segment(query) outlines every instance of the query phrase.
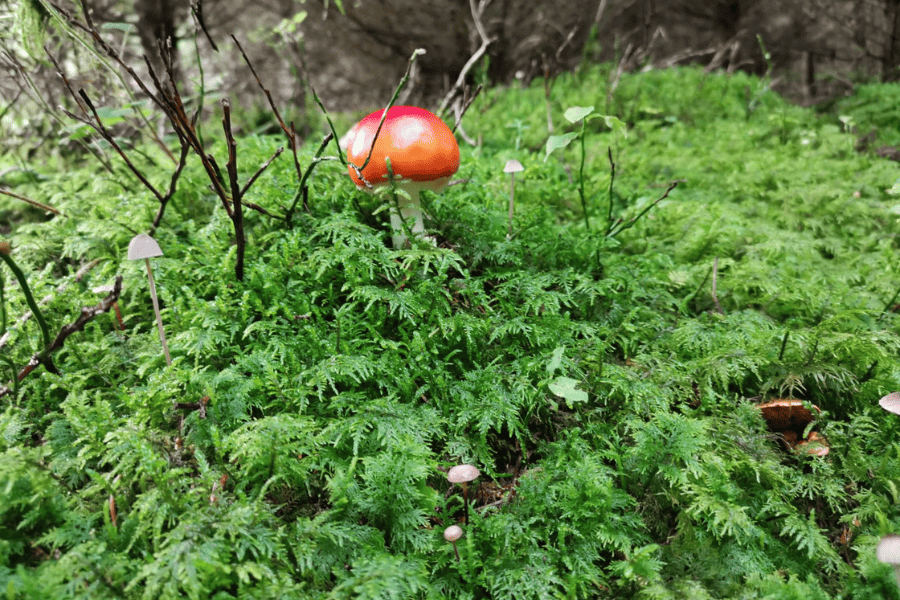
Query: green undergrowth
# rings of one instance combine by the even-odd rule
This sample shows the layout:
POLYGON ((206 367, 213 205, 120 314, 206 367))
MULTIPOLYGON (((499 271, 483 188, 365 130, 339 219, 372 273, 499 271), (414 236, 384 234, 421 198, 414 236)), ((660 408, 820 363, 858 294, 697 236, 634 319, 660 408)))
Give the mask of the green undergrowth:
MULTIPOLYGON (((880 410, 876 400, 898 387, 900 334, 895 313, 900 202, 886 192, 900 174, 895 163, 857 151, 838 119, 787 105, 751 76, 710 74, 690 68, 625 75, 607 104, 608 66, 559 77, 551 93, 555 134, 580 130, 561 117, 569 106, 591 106, 628 124, 627 136, 609 132, 601 119, 587 123, 584 183, 589 229, 577 191, 581 147, 576 143, 544 160, 547 122, 543 87, 487 90, 471 107, 463 125, 483 146, 462 148, 460 182, 424 199, 436 245, 417 239, 409 249, 394 250, 379 199, 358 193, 336 162, 319 165, 311 182, 308 211, 297 215, 294 228, 249 210, 245 280, 235 281, 233 230, 198 164, 191 162, 155 236, 165 255, 152 261, 174 365, 167 367, 160 347, 143 264, 125 260, 130 237, 148 227, 157 206, 121 166, 117 177, 86 167, 22 182, 14 191, 56 207, 66 216, 16 220, 9 240, 37 298, 52 296, 43 311, 54 332, 102 297, 91 290, 122 275, 124 332, 102 313, 53 355, 61 376, 37 368, 3 404, 0 433, 0 587, 11 598, 524 598, 754 599, 899 598, 890 568, 875 561, 874 547, 881 535, 900 530, 900 457, 896 417, 880 410), (815 427, 832 446, 826 458, 790 452, 767 427, 754 403, 782 395, 807 400, 822 409, 815 427), (447 483, 445 469, 461 462, 479 467, 482 481, 515 486, 503 502, 476 497, 456 555, 441 533, 463 517, 461 490, 447 483), (508 176, 501 169, 510 157, 520 160, 512 236, 507 235, 508 176), (627 222, 660 198, 673 179, 681 183, 634 225, 612 238, 604 235, 610 217, 627 222), (617 169, 610 198, 609 147, 617 169), (89 261, 99 262, 78 280, 74 274, 89 261)), ((22 366, 41 343, 33 322, 14 323, 28 308, 10 276, 3 275, 11 332, 3 354, 22 366)), ((293 197, 297 176, 284 155, 253 186, 245 199, 276 212, 293 197)), ((240 173, 245 180, 284 141, 264 136, 238 139, 240 173)), ((173 166, 149 145, 140 159, 164 186, 173 166)), ((308 163, 319 140, 312 140, 300 163, 308 163)))

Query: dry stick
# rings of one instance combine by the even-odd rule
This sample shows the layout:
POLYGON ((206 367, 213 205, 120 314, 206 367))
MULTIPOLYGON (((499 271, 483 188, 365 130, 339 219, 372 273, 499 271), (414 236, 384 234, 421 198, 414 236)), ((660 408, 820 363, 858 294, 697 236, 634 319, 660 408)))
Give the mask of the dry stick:
POLYGON ((296 134, 292 124, 290 130, 285 124, 269 90, 263 85, 260 78, 246 53, 237 38, 232 33, 231 37, 239 50, 255 78, 260 88, 264 93, 273 112, 281 128, 289 139, 294 158, 294 164, 298 179, 301 175, 301 169, 297 155, 297 143, 296 134))
MULTIPOLYGON (((131 67, 127 65, 118 52, 103 40, 94 24, 85 0, 80 2, 86 23, 82 23, 66 10, 49 0, 43 0, 44 4, 53 8, 71 26, 86 32, 105 53, 122 67, 144 92, 153 100, 159 104, 158 100, 146 87, 131 67)), ((175 158, 169 149, 157 135, 152 123, 145 117, 141 111, 137 111, 153 139, 172 161, 175 162, 175 158)), ((110 71, 114 73, 124 85, 124 78, 101 59, 110 71)))
POLYGON ((463 117, 473 102, 478 96, 483 89, 483 85, 479 84, 471 96, 468 96, 469 86, 465 87, 462 106, 456 117, 454 126, 451 132, 455 133, 460 124, 463 117))
MULTIPOLYGON (((27 322, 32 316, 32 312, 29 310, 22 315, 12 327, 0 337, 0 350, 7 345, 12 330, 18 325, 27 322)), ((64 292, 70 286, 67 280, 57 287, 52 294, 46 295, 37 305, 43 306, 49 303, 55 296, 64 292)), ((95 259, 85 265, 75 273, 74 281, 80 282, 85 275, 94 267, 101 262, 101 259, 95 259)))
MULTIPOLYGON (((332 131, 322 144, 312 163, 308 167, 305 173, 301 172, 298 155, 298 143, 293 121, 291 123, 290 128, 287 127, 272 97, 271 93, 263 84, 253 65, 236 37, 231 36, 255 78, 260 88, 264 93, 275 116, 281 128, 288 138, 293 157, 294 166, 300 183, 291 205, 283 217, 289 229, 293 226, 293 215, 299 198, 306 195, 305 182, 310 175, 314 166, 323 160, 333 160, 329 157, 319 160, 319 157, 331 139, 336 136, 332 123, 314 90, 310 87, 315 99, 325 114, 332 131)), ((255 175, 243 190, 241 195, 255 178, 255 175)), ((339 153, 340 160, 344 163, 343 154, 339 153)), ((281 153, 281 148, 276 155, 281 153)), ((304 206, 308 209, 304 201, 304 206)))
POLYGON ((56 209, 48 205, 35 201, 23 196, 14 193, 4 189, 0 189, 0 193, 23 201, 36 207, 53 213, 57 215, 61 215, 61 213, 56 209))
MULTIPOLYGON (((170 184, 166 194, 161 194, 137 168, 131 161, 103 124, 93 104, 85 92, 81 90, 76 94, 55 58, 47 49, 47 54, 50 58, 67 88, 73 96, 84 114, 88 116, 88 109, 93 117, 93 121, 87 119, 82 120, 96 131, 115 149, 126 164, 144 186, 148 188, 156 197, 160 205, 157 214, 152 223, 151 234, 155 231, 162 219, 168 202, 174 194, 177 188, 177 182, 186 163, 186 148, 182 146, 182 151, 175 170, 170 180, 170 184)), ((68 115, 79 120, 76 116, 68 111, 63 111, 68 115)))
MULTIPOLYGON (((687 181, 683 179, 679 179, 671 182, 666 190, 661 197, 656 200, 644 209, 637 215, 622 225, 617 229, 607 234, 607 237, 613 237, 625 230, 630 228, 650 210, 667 197, 672 190, 676 188, 678 184, 687 181)), ((621 217, 616 223, 617 224, 622 223, 621 217)))
POLYGON ((114 138, 103 125, 98 113, 92 102, 84 90, 82 89, 79 94, 91 112, 97 124, 96 130, 117 152, 129 168, 141 182, 148 189, 155 195, 160 203, 165 203, 167 200, 162 195, 133 164, 119 145, 114 138))
POLYGON ((616 172, 616 168, 611 151, 611 147, 608 146, 608 159, 610 166, 610 180, 608 188, 608 221, 607 236, 613 227, 613 218, 612 214, 613 208, 613 188, 616 172))
POLYGON ((237 168, 236 145, 231 128, 230 109, 230 104, 227 99, 222 99, 223 111, 223 126, 228 146, 228 160, 226 164, 232 194, 233 212, 233 221, 236 239, 236 257, 235 270, 237 281, 243 281, 244 256, 246 243, 243 224, 243 214, 241 200, 242 191, 238 183, 237 168))
POLYGON ((170 182, 169 188, 165 195, 165 201, 161 201, 159 209, 156 216, 153 221, 148 235, 153 235, 161 222, 168 202, 172 197, 176 191, 177 183, 181 173, 185 166, 187 155, 190 149, 188 145, 183 144, 181 150, 176 169, 173 173, 170 182))
POLYGON ((717 297, 717 288, 718 266, 718 257, 715 256, 713 266, 712 279, 711 294, 715 304, 716 310, 719 314, 724 314, 717 297))
POLYGON ((454 85, 444 98, 438 110, 438 115, 443 114, 452 97, 464 86, 465 78, 469 71, 481 58, 485 53, 488 47, 494 40, 488 37, 481 20, 481 16, 489 0, 480 0, 478 7, 475 4, 475 0, 469 0, 470 9, 476 29, 481 39, 481 44, 477 51, 473 54, 465 64, 458 77, 454 85))
MULTIPOLYGON (((50 365, 50 354, 64 345, 65 341, 71 334, 82 330, 87 323, 99 314, 107 312, 118 299, 121 292, 122 276, 117 276, 112 292, 95 306, 81 308, 81 315, 72 323, 63 326, 53 341, 41 351, 34 354, 25 367, 20 370, 16 380, 21 381, 40 364, 50 365)), ((0 389, 0 398, 13 392, 10 386, 5 386, 0 389)))
MULTIPOLYGON (((4 56, 10 61, 14 68, 17 68, 30 89, 35 94, 32 98, 29 94, 29 98, 44 109, 45 113, 49 115, 55 121, 64 126, 66 122, 53 112, 53 111, 40 95, 40 91, 37 88, 32 79, 26 72, 23 65, 11 54, 4 52, 4 56)), ((96 147, 79 138, 76 142, 96 158, 111 175, 115 173, 112 166, 103 152, 102 148, 96 147)), ((21 86, 20 90, 26 89, 21 86)))
MULTIPOLYGON (((388 113, 390 109, 394 104, 400 92, 408 81, 410 77, 412 66, 419 54, 425 54, 425 49, 415 49, 408 62, 405 74, 399 83, 393 95, 383 112, 371 144, 367 157, 362 166, 357 167, 353 162, 349 164, 354 170, 359 178, 364 182, 367 188, 372 189, 372 184, 363 177, 361 171, 365 169, 372 157, 375 145, 388 113)), ((469 1, 474 3, 474 0, 469 1)))
POLYGON ((197 0, 197 2, 191 2, 191 9, 196 19, 212 48, 218 53, 218 48, 208 31, 203 16, 203 7, 202 0, 197 0))

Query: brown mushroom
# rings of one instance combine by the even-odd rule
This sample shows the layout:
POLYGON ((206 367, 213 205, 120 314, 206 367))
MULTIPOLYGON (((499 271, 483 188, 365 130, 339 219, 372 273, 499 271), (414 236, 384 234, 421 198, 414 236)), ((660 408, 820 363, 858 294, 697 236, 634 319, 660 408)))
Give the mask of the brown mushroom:
POLYGON ((830 446, 826 438, 817 432, 813 431, 809 435, 807 439, 796 444, 793 449, 797 452, 809 455, 822 457, 827 455, 830 451, 830 446))
POLYGON ((448 472, 447 478, 450 483, 458 483, 463 487, 464 501, 464 521, 468 526, 468 512, 467 489, 467 484, 480 476, 480 472, 476 467, 466 464, 462 464, 451 468, 448 472))
MULTIPOLYGON (((789 430, 801 431, 816 418, 812 411, 805 407, 803 401, 795 399, 776 399, 758 406, 772 431, 781 432, 789 430)), ((810 405, 817 413, 820 409, 814 405, 810 405)))
POLYGON ((900 392, 894 392, 882 397, 879 401, 879 405, 885 410, 895 414, 900 415, 900 392))

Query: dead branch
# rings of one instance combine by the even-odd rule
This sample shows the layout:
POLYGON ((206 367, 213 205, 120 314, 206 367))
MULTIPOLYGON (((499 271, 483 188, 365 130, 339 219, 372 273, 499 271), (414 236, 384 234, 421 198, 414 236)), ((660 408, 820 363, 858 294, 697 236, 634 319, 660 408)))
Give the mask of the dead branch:
MULTIPOLYGON (((98 305, 89 307, 83 307, 79 316, 75 321, 62 327, 53 341, 41 351, 34 354, 26 365, 17 373, 17 380, 21 381, 39 365, 44 365, 48 369, 52 366, 51 357, 52 352, 62 348, 67 338, 74 333, 82 330, 86 324, 98 315, 109 311, 112 306, 118 299, 121 292, 122 282, 122 275, 116 277, 113 289, 98 305)), ((9 386, 5 386, 0 389, 0 398, 9 394, 14 390, 9 386)))
POLYGON ((241 201, 242 190, 238 184, 236 143, 233 136, 230 114, 230 102, 226 99, 222 99, 223 111, 223 127, 228 147, 228 159, 226 165, 230 185, 233 208, 232 217, 235 233, 237 247, 235 270, 237 280, 243 280, 243 270, 246 241, 244 232, 243 213, 241 201))
MULTIPOLYGON (((31 311, 27 311, 20 317, 19 317, 14 325, 10 327, 10 331, 5 332, 0 338, 0 350, 7 345, 12 329, 28 321, 32 316, 31 311)), ((94 267, 101 262, 100 258, 89 262, 79 269, 75 274, 74 281, 80 282, 85 275, 94 267)), ((43 298, 38 304, 41 306, 47 305, 54 297, 64 292, 70 286, 67 280, 57 287, 53 294, 49 294, 43 298)))
POLYGON ((469 71, 481 58, 485 53, 488 47, 495 39, 489 38, 482 22, 481 17, 490 0, 480 0, 478 6, 475 5, 475 0, 469 0, 470 9, 476 29, 481 39, 481 45, 465 64, 460 72, 458 77, 454 85, 444 98, 438 110, 439 115, 443 114, 450 101, 463 87, 465 82, 465 78, 469 71))

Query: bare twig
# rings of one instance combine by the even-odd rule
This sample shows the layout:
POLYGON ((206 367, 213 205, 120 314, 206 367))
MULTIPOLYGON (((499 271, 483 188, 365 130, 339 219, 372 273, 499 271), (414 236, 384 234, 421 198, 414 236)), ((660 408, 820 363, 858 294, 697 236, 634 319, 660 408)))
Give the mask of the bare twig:
POLYGON ((465 86, 464 94, 462 98, 462 102, 458 101, 454 103, 455 123, 451 133, 455 133, 460 126, 463 117, 472 103, 478 96, 483 89, 483 85, 479 84, 472 95, 469 97, 469 86, 465 86))
MULTIPOLYGON (((240 191, 240 196, 243 197, 247 191, 257 179, 268 167, 283 151, 284 147, 279 147, 271 157, 264 163, 257 170, 247 181, 240 191)), ((264 211, 266 215, 272 216, 269 212, 264 211)), ((249 206, 249 203, 244 203, 248 206, 249 206)))
MULTIPOLYGON (((671 182, 666 190, 661 197, 657 199, 645 208, 637 215, 623 224, 618 228, 607 233, 607 237, 614 237, 623 231, 632 227, 635 223, 660 202, 666 198, 667 198, 670 192, 677 187, 678 184, 687 180, 680 179, 671 182)), ((619 219, 615 224, 619 224, 623 221, 619 219)))
POLYGON ((230 110, 230 102, 226 99, 222 99, 223 111, 223 127, 228 147, 228 159, 226 166, 230 184, 233 207, 232 219, 235 232, 237 250, 236 255, 235 271, 237 280, 242 282, 246 240, 244 232, 243 215, 241 200, 242 190, 238 184, 236 146, 231 127, 230 110))
POLYGON ((494 40, 488 36, 481 19, 483 12, 487 6, 489 0, 480 0, 478 6, 475 5, 475 0, 469 0, 470 9, 476 29, 481 39, 481 45, 465 64, 460 72, 458 77, 454 85, 444 98, 438 110, 439 115, 443 114, 450 101, 462 88, 465 82, 465 78, 469 71, 481 58, 485 53, 488 47, 494 40))
POLYGON ((61 215, 61 213, 56 209, 48 205, 32 200, 28 198, 0 188, 0 193, 23 201, 31 205, 36 207, 53 213, 57 215, 61 215))
POLYGON ((203 15, 203 5, 202 0, 198 0, 191 3, 191 9, 199 25, 210 44, 213 49, 218 52, 218 47, 208 32, 203 15))
MULTIPOLYGON (((17 380, 21 381, 39 365, 52 365, 50 357, 51 353, 63 347, 66 339, 72 334, 83 329, 86 324, 98 315, 109 311, 112 306, 118 299, 121 292, 122 276, 117 276, 113 289, 98 305, 89 307, 83 307, 79 316, 75 321, 62 327, 52 342, 41 351, 34 354, 26 365, 17 373, 17 380)), ((0 397, 10 394, 13 389, 9 386, 5 386, 0 389, 0 397)))
POLYGON ((715 257, 713 265, 711 293, 716 309, 719 314, 724 314, 718 299, 717 294, 718 263, 718 257, 715 257))

